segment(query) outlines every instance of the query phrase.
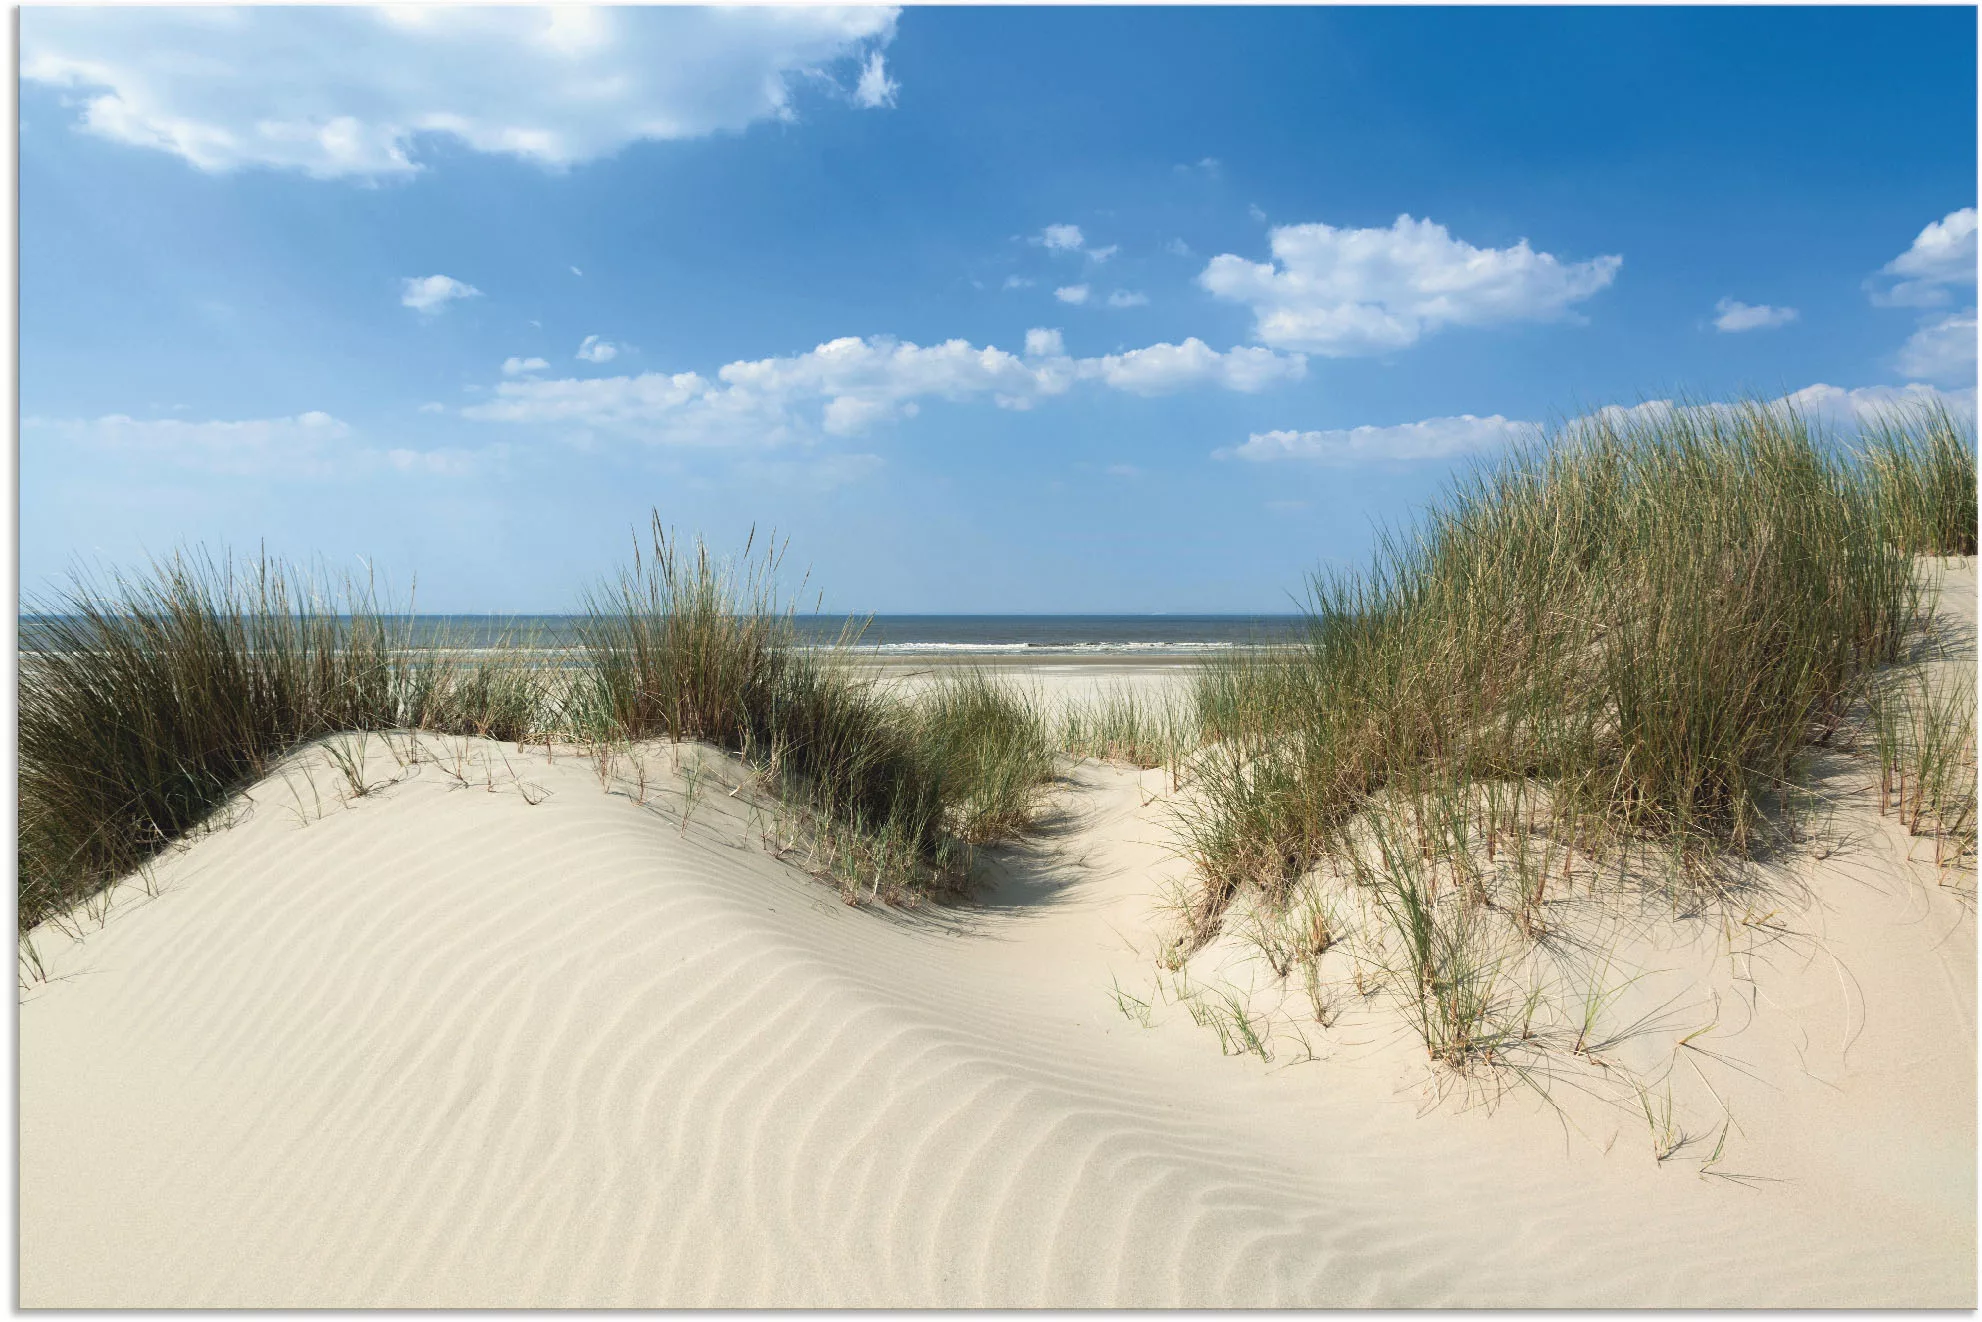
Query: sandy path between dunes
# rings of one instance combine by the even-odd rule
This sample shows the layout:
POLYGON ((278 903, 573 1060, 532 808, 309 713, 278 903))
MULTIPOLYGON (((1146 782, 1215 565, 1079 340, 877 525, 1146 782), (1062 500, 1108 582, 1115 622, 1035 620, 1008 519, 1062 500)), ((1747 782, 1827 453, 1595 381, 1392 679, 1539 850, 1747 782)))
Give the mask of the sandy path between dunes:
MULTIPOLYGON (((1110 988, 1146 988, 1154 893, 1179 868, 1164 840, 1163 777, 1083 764, 1064 793, 1065 819, 1045 841, 999 860, 981 909, 906 914, 852 907, 762 846, 763 820, 724 794, 718 757, 684 827, 683 781, 660 751, 646 806, 573 756, 464 743, 462 788, 443 762, 406 773, 374 739, 368 766, 396 783, 347 802, 317 753, 256 790, 242 818, 165 861, 152 899, 132 890, 78 942, 43 933, 50 981, 24 990, 20 1012, 20 1304, 50 1306, 1770 1305, 1975 1305, 1975 933, 1972 909, 1870 814, 1855 849, 1807 868, 1806 942, 1779 948, 1747 982, 1753 1010, 1725 1052, 1753 1071, 1709 1076, 1738 1118, 1741 1182, 1701 1175, 1700 1159, 1653 1161, 1644 1121, 1613 1106, 1569 1106, 1569 1123, 1518 1087, 1493 1107, 1433 1103, 1420 1046, 1379 1014, 1315 1034, 1318 1061, 1221 1056, 1214 1036, 1168 1005, 1146 1027, 1119 1012, 1110 988)), ((1731 961, 1703 943, 1702 976, 1731 961)))

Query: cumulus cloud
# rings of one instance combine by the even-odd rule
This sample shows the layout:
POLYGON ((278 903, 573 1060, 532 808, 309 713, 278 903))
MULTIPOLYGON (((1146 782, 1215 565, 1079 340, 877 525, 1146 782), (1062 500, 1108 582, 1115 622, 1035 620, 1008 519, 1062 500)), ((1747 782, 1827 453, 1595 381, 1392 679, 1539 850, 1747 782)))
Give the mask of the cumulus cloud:
POLYGON ((1977 317, 1973 308, 1929 322, 1917 330, 1901 348, 1897 364, 1901 374, 1912 380, 1950 385, 1973 385, 1977 379, 1977 317))
POLYGON ((1194 385, 1210 384, 1245 393, 1255 393, 1274 385, 1301 379, 1307 367, 1304 355, 1283 354, 1259 347, 1236 347, 1221 354, 1192 336, 1180 344, 1162 343, 1120 354, 1076 361, 1076 372, 1082 379, 1098 379, 1117 389, 1141 395, 1167 394, 1194 385))
POLYGON ((1977 276, 1977 211, 1971 207, 1952 212, 1940 220, 1930 223, 1918 234, 1910 247, 1880 270, 1879 276, 1892 278, 1890 285, 1877 277, 1868 285, 1874 302, 1883 305, 1925 307, 1942 305, 1950 301, 1950 286, 1975 284, 1977 276))
POLYGON ((1088 301, 1090 293, 1090 287, 1084 283, 1056 288, 1054 293, 1057 300, 1072 305, 1083 305, 1088 301))
POLYGON ((1255 263, 1231 253, 1213 257, 1198 282, 1215 296, 1250 306, 1257 338, 1266 345, 1333 356, 1365 355, 1409 347, 1423 335, 1449 325, 1472 326, 1560 317, 1614 280, 1623 258, 1612 255, 1571 263, 1532 249, 1525 239, 1510 248, 1483 249, 1453 238, 1443 225, 1402 215, 1390 228, 1342 229, 1323 224, 1284 225, 1270 231, 1271 262, 1255 263))
POLYGON ((1244 444, 1216 452, 1217 457, 1262 462, 1295 459, 1339 466, 1368 461, 1438 459, 1476 453, 1538 438, 1543 433, 1537 424, 1512 421, 1498 414, 1484 417, 1466 414, 1387 426, 1367 425, 1344 429, 1296 431, 1278 430, 1252 434, 1244 444))
POLYGON ((1730 333, 1779 327, 1797 319, 1798 311, 1793 308, 1764 305, 1751 305, 1728 298, 1722 298, 1715 306, 1716 315, 1714 325, 1718 331, 1730 333))
POLYGON ((1079 226, 1071 224, 1050 224, 1044 228, 1038 237, 1038 241, 1051 251, 1080 252, 1084 245, 1084 236, 1079 226))
POLYGON ((1127 308, 1145 306, 1150 302, 1146 294, 1139 292, 1116 290, 1109 295, 1106 301, 1109 306, 1115 308, 1127 308))
MULTIPOLYGON (((1888 263, 1865 284, 1874 305, 1931 308, 1950 304, 1956 287, 1975 285, 1977 278, 1977 210, 1971 207, 1957 210, 1924 227, 1907 250, 1888 263)), ((1902 375, 1918 381, 1971 387, 1976 380, 1976 313, 1972 290, 1966 296, 1970 306, 1958 313, 1924 316, 1896 356, 1895 365, 1902 375)))
POLYGON ((587 335, 574 355, 581 360, 594 363, 605 363, 615 358, 619 352, 618 346, 595 335, 587 335))
MULTIPOLYGON (((1296 460, 1328 465, 1455 458, 1545 439, 1550 429, 1537 422, 1465 414, 1392 425, 1320 430, 1276 430, 1251 434, 1243 444, 1215 451, 1213 457, 1261 462, 1296 460)), ((1849 389, 1818 383, 1768 402, 1769 406, 1791 410, 1818 428, 1843 433, 1921 405, 1942 405, 1972 417, 1976 407, 1976 389, 1941 390, 1922 383, 1849 389)), ((1733 412, 1739 405, 1653 400, 1630 406, 1606 406, 1569 422, 1564 431, 1595 424, 1624 428, 1654 422, 1679 414, 1708 415, 1733 412)))
POLYGON ((691 139, 792 115, 790 90, 797 80, 860 70, 850 95, 860 105, 891 105, 896 89, 879 56, 893 36, 897 9, 843 7, 331 7, 75 9, 51 6, 22 13, 20 76, 26 80, 75 90, 82 129, 116 141, 169 152, 210 173, 255 166, 294 169, 318 178, 370 178, 415 172, 421 134, 446 135, 477 151, 515 155, 554 169, 607 155, 639 139, 691 139))
POLYGON ((495 399, 461 410, 470 419, 611 431, 675 445, 767 445, 860 433, 880 423, 915 416, 924 400, 987 400, 1000 407, 1025 410, 1086 380, 1140 395, 1155 395, 1202 384, 1250 393, 1303 375, 1305 357, 1244 346, 1220 354, 1196 339, 1094 358, 1070 358, 1058 331, 1035 329, 1027 333, 1024 357, 957 339, 926 347, 882 338, 845 337, 789 357, 732 362, 710 378, 694 372, 581 379, 504 381, 495 386, 495 399))
POLYGON ((130 468, 161 467, 182 469, 220 476, 322 479, 357 476, 386 469, 415 473, 463 473, 477 466, 486 455, 478 451, 382 448, 355 443, 352 427, 325 412, 312 411, 293 416, 263 419, 195 421, 172 418, 141 419, 119 414, 90 419, 32 417, 21 422, 27 444, 57 444, 100 454, 130 468))
POLYGON ((1972 384, 1964 389, 1943 390, 1917 382, 1899 386, 1879 386, 1848 389, 1819 383, 1785 395, 1781 401, 1815 423, 1837 430, 1851 430, 1864 423, 1923 406, 1943 406, 1972 417, 1976 407, 1976 391, 1972 384))
POLYGON ((427 315, 438 314, 450 301, 481 296, 481 290, 448 276, 435 274, 423 277, 410 277, 403 280, 401 304, 427 315))
POLYGON ((523 358, 512 356, 503 362, 501 370, 505 376, 515 376, 545 369, 549 366, 548 361, 540 357, 523 358))
POLYGON ((1003 288, 1007 290, 1032 287, 1036 282, 1031 278, 1014 274, 1006 277, 1003 283, 1003 288))

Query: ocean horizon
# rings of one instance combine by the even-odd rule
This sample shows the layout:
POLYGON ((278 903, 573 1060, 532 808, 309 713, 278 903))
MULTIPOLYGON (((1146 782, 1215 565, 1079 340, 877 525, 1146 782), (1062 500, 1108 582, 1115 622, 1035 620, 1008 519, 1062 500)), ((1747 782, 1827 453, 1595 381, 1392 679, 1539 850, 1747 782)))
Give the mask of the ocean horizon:
MULTIPOLYGON (((1307 618, 1297 614, 931 614, 811 615, 793 617, 798 638, 804 645, 830 645, 850 629, 856 632, 856 647, 883 657, 923 655, 1045 656, 1064 655, 1184 656, 1296 642, 1307 618)), ((405 628, 406 646, 473 652, 509 647, 555 650, 575 645, 581 614, 438 614, 385 617, 393 626, 405 628)), ((44 617, 22 616, 20 649, 35 651, 35 624, 44 617)))

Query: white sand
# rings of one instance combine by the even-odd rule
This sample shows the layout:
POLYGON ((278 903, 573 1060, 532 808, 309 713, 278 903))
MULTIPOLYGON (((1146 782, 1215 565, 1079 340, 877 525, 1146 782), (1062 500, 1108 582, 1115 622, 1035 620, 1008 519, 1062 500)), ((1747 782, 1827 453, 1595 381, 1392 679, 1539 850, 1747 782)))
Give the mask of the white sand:
MULTIPOLYGON (((375 738, 369 767, 398 783, 348 802, 319 754, 255 789, 240 819, 163 861, 152 898, 130 887, 80 941, 42 932, 50 980, 24 990, 20 1015, 20 1304, 44 1306, 819 1305, 1975 1306, 1975 930, 1972 889, 1943 887, 1926 852, 1864 805, 1839 810, 1843 849, 1785 872, 1779 909, 1729 931, 1659 915, 1623 947, 1648 969, 1617 1014, 1669 1008, 1616 1055, 1643 1073, 1664 1059, 1679 1126, 1703 1135, 1661 1165, 1635 1101, 1561 1085, 1558 1114, 1518 1085, 1490 1107, 1430 1088, 1424 1053, 1392 1008, 1374 1003, 1308 1035, 1318 1060, 1296 1063, 1291 1006, 1272 1063, 1220 1053, 1214 1035, 1159 998, 1147 1028, 1118 1012, 1111 985, 1150 997, 1157 888, 1183 871, 1167 849, 1162 774, 1080 767, 1058 832, 996 865, 997 883, 977 912, 855 910, 763 846, 763 820, 707 782, 684 829, 681 782, 659 750, 646 807, 572 756, 467 745, 464 789, 432 763, 407 776, 375 738)), ((1240 975, 1241 952, 1223 941, 1191 966, 1201 981, 1240 975)))

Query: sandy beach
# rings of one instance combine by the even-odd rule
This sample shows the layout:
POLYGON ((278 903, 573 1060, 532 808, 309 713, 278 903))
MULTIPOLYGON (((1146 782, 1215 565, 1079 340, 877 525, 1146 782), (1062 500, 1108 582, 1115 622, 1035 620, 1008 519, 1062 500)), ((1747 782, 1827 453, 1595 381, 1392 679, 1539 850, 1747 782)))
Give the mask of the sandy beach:
MULTIPOLYGON (((1199 985, 1250 997, 1272 1055, 1230 1053, 1165 991, 1150 954, 1167 882, 1177 879, 1166 775, 1083 762, 1067 773, 1047 832, 988 861, 988 888, 973 907, 852 908, 771 847, 729 756, 654 744, 643 790, 573 754, 430 736, 427 762, 372 736, 362 797, 313 750, 252 789, 229 824, 174 852, 70 935, 36 934, 48 977, 24 989, 20 1010, 20 1302, 24 1307, 695 1306, 1975 1306, 1975 980, 1974 900, 1864 799, 1839 807, 1835 851, 1783 867, 1772 908, 1735 927, 1614 913, 1618 971, 1636 978, 1613 1008, 1615 1065, 1650 1080, 1649 1113, 1599 1067, 1536 1086, 1439 1076, 1393 1010, 1352 1004, 1328 1029, 1280 1004, 1237 942, 1215 942, 1186 971, 1199 985)), ((1951 577, 1942 618, 1974 642, 1973 562, 1951 577)), ((1114 668, 1106 679, 1163 686, 1174 673, 1114 668)), ((1101 677, 1083 666, 1036 673, 1046 687, 1101 677)))

